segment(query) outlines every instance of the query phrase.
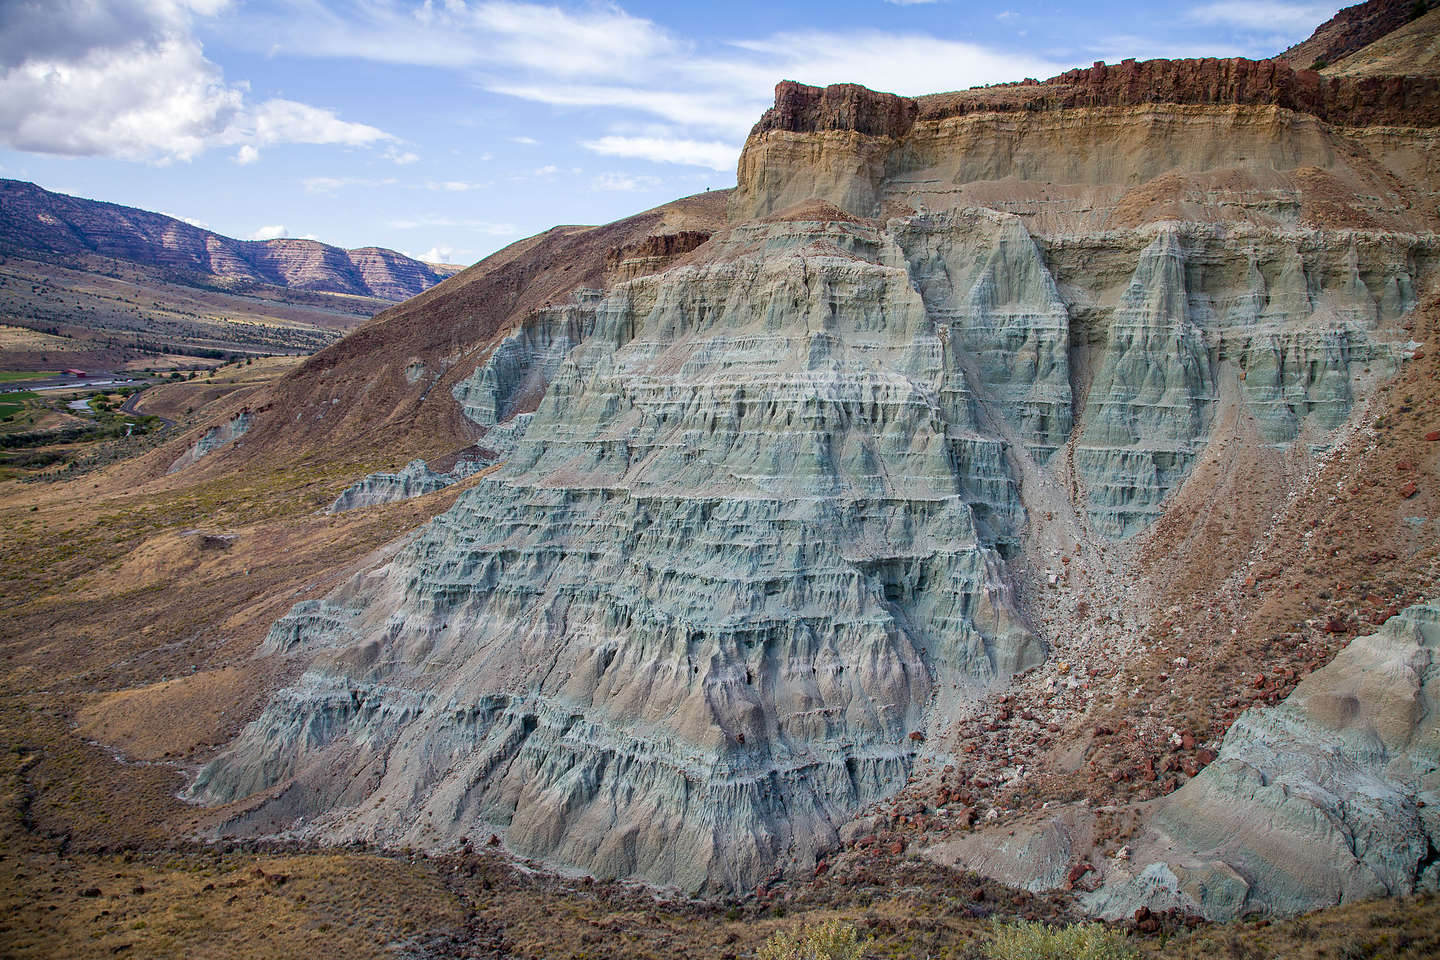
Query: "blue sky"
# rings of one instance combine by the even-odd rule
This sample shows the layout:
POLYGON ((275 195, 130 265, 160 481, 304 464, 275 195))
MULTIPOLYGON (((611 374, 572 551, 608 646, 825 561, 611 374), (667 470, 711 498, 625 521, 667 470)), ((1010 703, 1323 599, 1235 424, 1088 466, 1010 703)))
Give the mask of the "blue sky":
POLYGON ((1101 59, 1272 54, 1305 37, 1340 5, 1301 1, 1154 3, 899 2, 559 3, 457 0, 0 0, 0 176, 34 181, 49 189, 166 212, 234 237, 310 236, 346 247, 378 244, 430 259, 467 263, 556 223, 602 223, 702 189, 732 186, 738 149, 781 78, 819 84, 848 81, 911 95, 1052 74, 1101 59))

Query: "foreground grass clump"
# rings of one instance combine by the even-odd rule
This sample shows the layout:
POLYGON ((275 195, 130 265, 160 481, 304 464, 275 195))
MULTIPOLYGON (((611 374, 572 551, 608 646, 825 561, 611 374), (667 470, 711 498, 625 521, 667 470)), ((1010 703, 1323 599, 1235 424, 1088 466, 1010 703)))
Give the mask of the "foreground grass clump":
POLYGON ((802 928, 799 932, 778 931, 758 950, 758 960, 860 960, 866 944, 854 926, 839 920, 830 920, 802 928))
POLYGON ((1097 922, 1054 927, 1038 922, 1019 921, 1013 924, 996 922, 989 954, 990 960, 1139 960, 1139 951, 1124 932, 1115 930, 1097 922))

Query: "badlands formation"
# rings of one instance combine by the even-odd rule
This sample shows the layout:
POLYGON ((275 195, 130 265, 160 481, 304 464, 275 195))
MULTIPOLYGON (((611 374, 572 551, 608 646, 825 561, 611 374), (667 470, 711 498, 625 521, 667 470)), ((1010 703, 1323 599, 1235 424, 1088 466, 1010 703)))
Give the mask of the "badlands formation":
MULTIPOLYGON (((245 412, 245 451, 416 430, 465 456, 357 481, 331 509, 364 508, 465 480, 454 506, 276 622, 259 650, 287 677, 251 723, 197 774, 187 797, 226 809, 225 833, 437 849, 492 842, 557 869, 707 893, 749 892, 781 877, 864 869, 868 856, 920 855, 1037 890, 1065 887, 1106 917, 1173 908, 1216 918, 1437 887, 1436 609, 1391 583, 1366 588, 1395 607, 1363 630, 1355 612, 1274 614, 1259 571, 1320 564, 1318 524, 1297 532, 1303 505, 1340 494, 1326 470, 1385 445, 1383 417, 1432 416, 1433 407, 1384 409, 1397 376, 1432 376, 1423 347, 1440 259, 1440 88, 1432 78, 1326 76, 1271 60, 1102 64, 1050 80, 910 100, 846 85, 822 89, 786 82, 746 143, 732 194, 692 199, 605 228, 553 230, 456 276, 318 355, 245 412), (1152 682, 1170 685, 1127 715, 1125 698, 1152 682), (1216 661, 1221 655, 1262 669, 1257 685, 1216 661), (1104 828, 1122 814, 1135 824, 1122 848, 1104 828), (1215 510, 1241 517, 1239 529, 1212 530, 1215 510)), ((1374 548, 1417 571, 1434 562, 1436 442, 1372 530, 1374 548)), ((220 443, 175 466, 203 472, 239 453, 220 443)))

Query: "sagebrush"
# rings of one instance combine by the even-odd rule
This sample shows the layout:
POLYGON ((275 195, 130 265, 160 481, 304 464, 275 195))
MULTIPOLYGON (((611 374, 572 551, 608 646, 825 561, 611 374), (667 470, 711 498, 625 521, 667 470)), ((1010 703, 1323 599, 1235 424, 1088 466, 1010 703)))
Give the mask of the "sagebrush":
POLYGON ((804 927, 797 931, 778 931, 758 950, 758 960, 860 960, 868 940, 862 937, 854 926, 839 920, 831 920, 804 927))
POLYGON ((1096 922, 1054 927, 1038 922, 1019 921, 1014 923, 996 922, 993 929, 993 940, 989 950, 990 960, 1138 960, 1139 952, 1126 933, 1096 922))

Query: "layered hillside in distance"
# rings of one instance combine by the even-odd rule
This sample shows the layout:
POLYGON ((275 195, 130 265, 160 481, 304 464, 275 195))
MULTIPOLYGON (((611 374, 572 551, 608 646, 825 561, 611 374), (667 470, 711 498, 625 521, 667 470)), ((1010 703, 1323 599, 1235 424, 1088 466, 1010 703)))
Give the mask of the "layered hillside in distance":
POLYGON ((391 250, 373 247, 345 250, 310 240, 239 241, 157 213, 54 193, 27 182, 0 179, 0 323, 46 336, 43 348, 7 350, 0 364, 9 369, 111 368, 194 364, 196 358, 315 351, 385 307, 425 291, 460 268, 419 262, 391 250))
POLYGON ((416 295, 454 272, 456 268, 420 262, 391 250, 373 247, 346 250, 305 239, 234 240, 168 216, 119 205, 58 194, 23 181, 0 180, 0 253, 19 256, 50 255, 96 255, 160 269, 175 278, 196 280, 236 293, 262 285, 289 289, 400 301, 416 295))

